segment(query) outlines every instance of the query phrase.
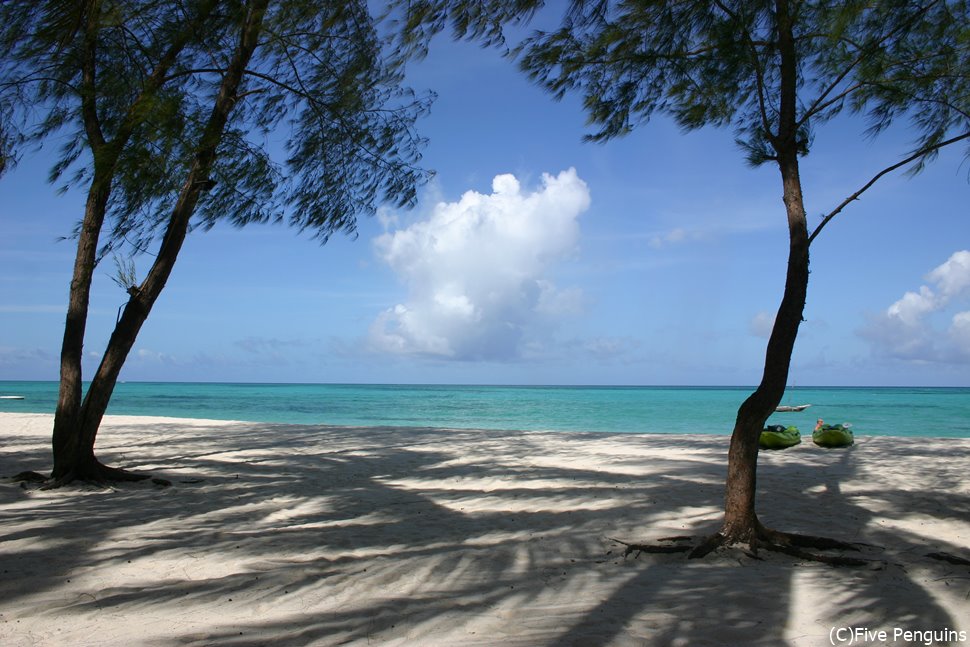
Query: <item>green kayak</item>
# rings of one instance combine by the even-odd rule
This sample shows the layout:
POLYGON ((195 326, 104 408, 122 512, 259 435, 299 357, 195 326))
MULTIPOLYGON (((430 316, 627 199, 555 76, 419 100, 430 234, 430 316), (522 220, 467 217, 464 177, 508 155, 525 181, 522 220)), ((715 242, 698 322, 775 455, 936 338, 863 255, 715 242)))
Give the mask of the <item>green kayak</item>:
POLYGON ((842 424, 836 425, 824 425, 820 428, 813 431, 813 440, 816 445, 828 448, 834 448, 850 446, 854 443, 854 438, 852 430, 849 427, 842 424))
POLYGON ((797 427, 793 426, 772 425, 765 428, 760 435, 759 444, 760 448, 765 449, 784 449, 799 444, 801 440, 800 432, 797 427))

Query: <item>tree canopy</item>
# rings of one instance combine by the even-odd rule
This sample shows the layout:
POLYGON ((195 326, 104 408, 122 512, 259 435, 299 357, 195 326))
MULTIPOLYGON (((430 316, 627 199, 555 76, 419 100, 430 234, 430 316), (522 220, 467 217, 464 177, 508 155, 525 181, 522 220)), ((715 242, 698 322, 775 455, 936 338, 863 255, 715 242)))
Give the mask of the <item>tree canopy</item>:
MULTIPOLYGON (((530 77, 560 99, 568 93, 581 94, 591 129, 585 139, 600 142, 628 134, 658 113, 670 116, 687 131, 706 126, 733 128, 750 164, 761 164, 776 157, 771 142, 781 135, 783 110, 790 110, 795 131, 786 134, 796 140, 803 154, 809 151, 815 129, 845 110, 868 119, 867 135, 876 135, 903 119, 915 137, 912 150, 916 171, 954 137, 965 138, 970 125, 970 11, 966 0, 890 1, 884 2, 760 1, 571 0, 557 28, 535 32, 506 50, 530 77), (784 15, 792 29, 793 60, 784 62, 776 24, 784 15), (790 107, 781 105, 784 64, 791 67, 796 99, 790 107)), ((503 43, 506 27, 549 13, 541 0, 410 0, 399 7, 407 24, 404 42, 421 51, 435 33, 450 28, 455 36, 490 44, 503 43)))
MULTIPOLYGON (((793 350, 805 307, 809 275, 809 247, 817 235, 842 209, 886 173, 907 165, 915 173, 943 147, 970 139, 970 10, 965 0, 888 1, 884 2, 805 0, 572 0, 557 29, 535 32, 507 50, 531 78, 557 98, 579 93, 592 130, 585 139, 602 142, 628 134, 657 114, 667 115, 687 131, 709 126, 732 128, 749 164, 773 163, 779 171, 790 242, 785 287, 766 350, 762 381, 739 408, 729 448, 724 520, 721 529, 691 550, 698 558, 719 546, 741 542, 801 555, 800 547, 849 548, 842 542, 778 532, 762 525, 755 512, 757 460, 761 430, 784 394, 793 350), (869 136, 877 135, 902 119, 916 138, 913 146, 835 208, 809 234, 798 160, 811 150, 814 130, 845 111, 866 116, 869 136)), ((533 16, 544 4, 537 0, 416 0, 399 4, 411 27, 403 43, 421 52, 433 34, 450 26, 455 36, 490 43, 503 42, 504 26, 533 16)))
MULTIPOLYGON (((3 116, 0 140, 7 169, 30 146, 56 142, 61 149, 50 178, 64 187, 90 185, 98 165, 112 163, 111 188, 107 206, 110 245, 126 239, 141 246, 168 217, 197 146, 244 17, 254 3, 241 1, 103 0, 9 0, 0 7, 0 106, 3 116)), ((416 188, 429 174, 419 167, 421 142, 413 123, 429 106, 429 97, 418 97, 401 85, 402 69, 386 62, 379 33, 365 1, 339 3, 267 2, 258 41, 212 167, 205 198, 198 204, 195 222, 207 227, 222 219, 237 225, 281 220, 324 239, 336 231, 353 232, 357 215, 373 212, 378 202, 413 203, 416 188)))
POLYGON ((402 85, 404 59, 385 55, 386 40, 365 0, 323 4, 306 1, 218 0, 11 0, 0 5, 0 173, 27 147, 55 140, 62 146, 50 180, 88 189, 84 212, 76 228, 77 246, 61 354, 59 395, 53 430, 54 478, 57 485, 76 479, 123 480, 140 477, 100 464, 93 454, 96 434, 123 365, 140 330, 170 276, 188 230, 194 226, 210 227, 222 219, 238 226, 256 222, 284 221, 325 241, 334 232, 354 233, 357 216, 374 212, 380 203, 411 204, 428 173, 418 166, 422 141, 412 126, 428 106, 430 97, 418 97, 402 85), (120 272, 130 298, 119 315, 100 364, 82 400, 81 363, 93 270, 107 251, 125 243, 142 252, 157 239, 157 252, 144 280, 138 284, 132 272, 120 272))

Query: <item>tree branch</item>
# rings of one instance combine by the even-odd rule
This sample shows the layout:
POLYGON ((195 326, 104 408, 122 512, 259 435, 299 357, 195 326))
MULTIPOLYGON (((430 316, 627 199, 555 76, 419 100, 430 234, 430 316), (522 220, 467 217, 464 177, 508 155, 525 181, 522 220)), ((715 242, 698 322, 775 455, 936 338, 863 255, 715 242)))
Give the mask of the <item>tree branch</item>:
POLYGON ((798 62, 793 34, 793 22, 789 12, 790 8, 787 0, 775 0, 778 41, 780 84, 779 88, 778 129, 773 146, 780 155, 783 148, 791 146, 798 131, 798 126, 796 114, 797 108, 798 62))
POLYGON ((848 197, 832 211, 826 215, 810 236, 808 241, 809 246, 825 226, 849 204, 857 199, 882 177, 932 152, 957 142, 970 138, 970 131, 969 131, 945 141, 923 148, 905 159, 884 169, 878 173, 857 191, 848 197))
POLYGON ((764 131, 766 137, 772 136, 770 119, 768 113, 765 88, 765 71, 758 54, 757 46, 751 35, 750 31, 745 29, 745 39, 749 47, 752 58, 752 62, 754 66, 758 96, 758 101, 759 111, 764 131))
POLYGON ((97 111, 96 97, 97 79, 97 32, 100 6, 98 2, 88 2, 81 10, 82 19, 84 23, 83 50, 81 66, 82 72, 81 89, 80 96, 82 117, 86 135, 96 157, 99 149, 106 143, 97 111))
MULTIPOLYGON (((844 90, 826 101, 822 102, 823 97, 827 95, 831 90, 831 88, 820 94, 816 101, 802 116, 798 123, 799 127, 803 126, 808 120, 817 114, 823 112, 831 106, 845 99, 854 92, 867 85, 863 83, 858 83, 848 87, 844 90)), ((839 81, 844 80, 844 77, 840 77, 839 81)))
POLYGON ((720 0, 715 0, 714 4, 731 20, 737 24, 739 28, 743 28, 743 37, 752 58, 752 64, 754 68, 757 91, 759 113, 766 138, 773 136, 767 105, 765 87, 765 71, 758 54, 758 47, 764 47, 773 45, 770 41, 756 41, 752 36, 752 32, 743 24, 741 15, 733 11, 720 0))
POLYGON ((911 19, 899 25, 869 45, 857 45, 858 55, 833 81, 830 85, 821 92, 799 121, 797 127, 801 127, 813 116, 847 96, 863 85, 856 84, 841 92, 835 97, 830 100, 826 99, 845 79, 855 67, 859 65, 865 57, 880 49, 886 42, 909 27, 925 14, 934 3, 934 1, 920 8, 911 19))

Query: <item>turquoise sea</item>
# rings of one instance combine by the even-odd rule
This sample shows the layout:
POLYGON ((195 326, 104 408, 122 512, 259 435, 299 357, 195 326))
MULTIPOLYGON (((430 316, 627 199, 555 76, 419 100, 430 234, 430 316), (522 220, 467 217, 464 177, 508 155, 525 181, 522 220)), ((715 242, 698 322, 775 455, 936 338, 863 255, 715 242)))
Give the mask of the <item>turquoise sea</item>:
MULTIPOLYGON (((639 433, 685 433, 730 434, 738 405, 751 393, 751 387, 678 387, 395 385, 173 383, 122 383, 117 386, 108 413, 289 423, 364 426, 392 426, 639 433)), ((794 424, 804 431, 811 429, 819 416, 829 423, 850 422, 858 435, 970 437, 970 388, 885 388, 801 387, 787 391, 783 404, 812 404, 801 413, 775 413, 770 424, 794 424)), ((53 413, 57 394, 57 382, 0 382, 0 396, 24 396, 20 399, 0 398, 0 411, 53 413)))
MULTIPOLYGON (((514 386, 339 384, 239 384, 138 382, 118 384, 107 413, 116 414, 335 425, 440 427, 468 429, 503 429, 640 433, 730 433, 739 404, 752 392, 750 387, 514 386)), ((769 423, 793 424, 804 430, 812 429, 818 417, 830 423, 851 422, 858 435, 933 436, 970 438, 970 388, 880 388, 808 387, 788 390, 782 404, 812 404, 803 413, 776 413, 769 423)), ((53 413, 57 397, 57 382, 0 382, 0 396, 23 396, 22 400, 0 398, 0 411, 53 413)))

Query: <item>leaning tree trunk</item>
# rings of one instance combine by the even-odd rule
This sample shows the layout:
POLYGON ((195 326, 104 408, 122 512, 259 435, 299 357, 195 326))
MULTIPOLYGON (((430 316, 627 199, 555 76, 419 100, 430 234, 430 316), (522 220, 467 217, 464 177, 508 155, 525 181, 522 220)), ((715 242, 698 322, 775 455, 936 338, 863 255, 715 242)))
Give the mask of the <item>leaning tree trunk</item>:
POLYGON ((172 270, 188 229, 189 216, 198 197, 195 189, 196 196, 186 196, 178 201, 181 209, 177 207, 169 223, 163 244, 148 276, 141 286, 129 289, 131 296, 111 336, 101 362, 83 400, 68 443, 55 448, 55 470, 52 476, 56 481, 62 483, 77 479, 98 481, 113 480, 133 480, 144 478, 101 464, 94 455, 94 447, 96 436, 124 363, 140 331, 172 270))
POLYGON ((740 406, 730 443, 725 498, 725 514, 721 530, 692 551, 691 557, 702 557, 720 545, 744 543, 756 546, 760 541, 772 543, 779 535, 761 525, 756 513, 757 464, 759 449, 759 439, 765 423, 782 399, 787 381, 792 353, 805 306, 809 273, 809 248, 807 227, 798 171, 797 155, 794 151, 779 158, 789 229, 789 254, 785 288, 768 343, 762 379, 758 387, 740 406))
POLYGON ((52 476, 59 479, 75 471, 79 464, 93 462, 93 438, 90 446, 79 430, 82 423, 82 356, 92 279, 97 263, 99 240, 106 213, 113 177, 122 148, 126 145, 141 119, 145 104, 151 101, 189 41, 218 4, 216 0, 208 0, 199 9, 196 19, 175 35, 171 45, 160 59, 146 81, 143 90, 130 107, 113 140, 107 141, 104 134, 96 100, 99 79, 97 62, 98 32, 102 25, 100 8, 90 3, 83 11, 83 32, 80 62, 81 78, 80 90, 83 125, 94 161, 94 175, 88 194, 84 216, 78 236, 78 245, 72 278, 60 360, 60 382, 52 435, 52 445, 54 464, 52 476))
POLYGON ((257 0, 249 10, 236 51, 225 73, 211 113, 200 139, 196 154, 171 215, 156 259, 143 283, 129 290, 131 297, 117 323, 101 362, 76 416, 70 417, 70 427, 62 427, 60 438, 55 433, 53 478, 57 485, 77 479, 100 481, 111 480, 131 480, 141 478, 121 470, 102 465, 94 455, 95 440, 122 367, 142 327, 171 274, 202 191, 210 185, 209 176, 231 112, 236 103, 246 67, 256 48, 264 14, 270 0, 257 0))
POLYGON ((789 372, 791 357, 805 306, 809 273, 809 251, 807 227, 798 172, 797 157, 793 152, 788 159, 780 160, 789 230, 789 254, 785 288, 768 343, 762 380, 755 392, 744 401, 739 409, 730 444, 725 502, 725 516, 721 532, 727 543, 749 542, 761 529, 755 510, 756 476, 760 434, 768 418, 783 398, 789 372))
POLYGON ((76 449, 77 438, 74 432, 77 428, 80 414, 82 389, 82 356, 89 302, 90 288, 96 261, 100 230, 105 216, 107 196, 107 182, 95 177, 87 201, 84 217, 79 234, 78 246, 71 283, 68 308, 60 358, 60 377, 58 399, 55 412, 52 440, 54 463, 53 476, 64 473, 67 468, 64 459, 73 454, 76 449))
POLYGON ((101 129, 95 95, 98 80, 97 57, 97 33, 99 26, 99 13, 91 6, 81 11, 83 26, 80 53, 81 82, 79 86, 83 124, 94 162, 94 173, 85 206, 85 210, 78 236, 78 244, 70 288, 68 308, 60 357, 60 382, 52 436, 55 473, 65 468, 63 461, 57 460, 72 452, 76 444, 75 433, 80 413, 82 386, 82 357, 92 278, 96 266, 100 233, 104 222, 111 186, 112 173, 118 158, 118 146, 108 146, 101 129))
POLYGON ((778 134, 770 137, 780 172, 789 231, 789 254, 785 288, 768 343, 762 379, 757 389, 740 406, 730 444, 725 499, 725 515, 721 531, 694 551, 692 556, 701 556, 720 544, 747 543, 756 545, 759 539, 769 540, 770 531, 761 526, 755 508, 757 464, 760 434, 765 423, 783 397, 790 365, 791 357, 805 305, 809 273, 809 241, 798 166, 797 83, 798 70, 793 25, 788 0, 775 0, 779 58, 778 134))

